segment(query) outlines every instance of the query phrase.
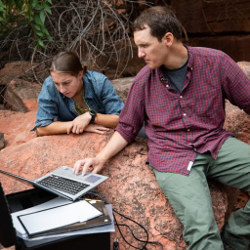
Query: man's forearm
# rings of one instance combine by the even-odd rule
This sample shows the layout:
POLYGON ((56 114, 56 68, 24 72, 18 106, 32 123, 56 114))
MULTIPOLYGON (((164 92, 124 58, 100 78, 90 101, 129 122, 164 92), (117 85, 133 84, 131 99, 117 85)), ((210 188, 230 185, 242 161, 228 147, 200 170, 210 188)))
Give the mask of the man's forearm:
POLYGON ((105 163, 106 162, 111 158, 121 151, 128 143, 116 130, 113 135, 109 141, 103 149, 96 157, 100 161, 105 163))

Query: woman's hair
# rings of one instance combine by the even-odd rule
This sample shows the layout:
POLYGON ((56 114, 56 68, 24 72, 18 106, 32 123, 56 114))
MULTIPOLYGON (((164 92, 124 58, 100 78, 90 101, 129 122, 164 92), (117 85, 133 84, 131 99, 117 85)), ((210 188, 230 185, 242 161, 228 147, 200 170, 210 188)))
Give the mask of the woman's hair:
POLYGON ((67 51, 63 51, 65 52, 60 52, 56 55, 53 57, 52 62, 50 69, 50 72, 55 72, 68 73, 76 77, 81 70, 85 74, 86 69, 83 67, 80 61, 78 56, 73 52, 67 51))
POLYGON ((160 41, 167 32, 171 32, 176 39, 179 40, 182 38, 182 25, 178 19, 177 18, 174 12, 169 8, 161 6, 155 6, 157 7, 152 7, 145 10, 136 18, 133 24, 133 30, 135 31, 142 30, 146 28, 146 24, 150 29, 151 31, 151 35, 155 37, 160 41))

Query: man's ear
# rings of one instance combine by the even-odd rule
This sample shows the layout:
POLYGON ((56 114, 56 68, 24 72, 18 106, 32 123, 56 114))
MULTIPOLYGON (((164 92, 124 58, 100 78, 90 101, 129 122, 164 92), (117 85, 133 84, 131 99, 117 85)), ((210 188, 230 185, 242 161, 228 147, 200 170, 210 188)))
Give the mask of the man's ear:
POLYGON ((167 32, 163 37, 162 40, 167 47, 171 47, 173 43, 174 39, 174 37, 172 33, 171 32, 167 32))

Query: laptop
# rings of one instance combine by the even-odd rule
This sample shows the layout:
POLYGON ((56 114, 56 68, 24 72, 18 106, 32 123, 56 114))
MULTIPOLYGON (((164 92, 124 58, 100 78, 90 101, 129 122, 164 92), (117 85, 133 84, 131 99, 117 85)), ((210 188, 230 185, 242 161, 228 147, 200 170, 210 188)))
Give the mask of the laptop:
POLYGON ((67 166, 62 166, 57 169, 33 181, 24 177, 19 176, 2 170, 0 172, 1 173, 14 177, 32 184, 35 187, 40 188, 52 193, 70 200, 74 201, 78 199, 86 193, 107 179, 109 178, 103 175, 95 174, 90 172, 86 173, 83 177, 81 174, 75 175, 72 168, 67 166))

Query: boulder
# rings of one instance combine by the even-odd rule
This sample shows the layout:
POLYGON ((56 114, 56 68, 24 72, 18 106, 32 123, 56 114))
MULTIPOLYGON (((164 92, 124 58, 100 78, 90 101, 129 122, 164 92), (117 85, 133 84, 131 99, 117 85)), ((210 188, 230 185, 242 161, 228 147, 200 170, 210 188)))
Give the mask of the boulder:
POLYGON ((171 6, 175 11, 177 16, 190 34, 203 35, 209 33, 214 35, 215 34, 234 32, 242 33, 242 34, 250 32, 250 22, 249 20, 250 14, 249 10, 250 6, 250 2, 243 0, 225 1, 209 0, 203 1, 181 0, 176 1, 171 1, 171 6))
POLYGON ((135 77, 123 77, 125 78, 114 79, 116 80, 111 80, 111 82, 115 89, 117 94, 118 94, 123 101, 124 102, 125 102, 130 88, 132 84, 135 77))
POLYGON ((239 66, 248 77, 250 80, 250 62, 248 61, 240 61, 236 63, 239 65, 239 66))
POLYGON ((29 111, 28 110, 28 109, 25 105, 25 100, 34 99, 32 98, 37 98, 41 90, 41 86, 38 84, 30 82, 21 79, 17 79, 9 82, 9 83, 6 87, 6 89, 4 95, 4 103, 6 108, 16 111, 25 112, 29 111))
MULTIPOLYGON (((114 210, 129 217, 147 229, 150 241, 158 241, 167 249, 187 249, 182 237, 182 226, 175 214, 170 204, 158 186, 153 174, 146 164, 147 150, 146 140, 137 138, 134 142, 110 160, 102 173, 110 178, 96 188, 113 206, 114 210)), ((96 155, 104 146, 111 136, 112 132, 102 135, 87 133, 80 135, 60 135, 37 137, 33 129, 37 107, 36 99, 24 99, 24 105, 27 109, 27 113, 16 112, 8 110, 0 110, 0 130, 5 136, 6 147, 0 151, 0 168, 7 171, 32 179, 36 178, 62 165, 72 166, 76 160, 96 155)), ((233 190, 214 182, 209 182, 214 213, 219 229, 223 227, 226 219, 233 209, 243 207, 248 199, 247 194, 237 190, 233 190), (228 201, 236 203, 231 206, 228 201)), ((225 128, 235 133, 237 137, 249 143, 249 117, 241 110, 227 102, 226 107, 227 118, 225 128)), ((0 180, 6 194, 32 188, 30 185, 0 173, 0 180)), ((130 226, 138 238, 145 240, 146 236, 144 231, 134 223, 115 213, 118 224, 126 224, 130 226)), ((123 101, 134 78, 118 79, 113 83, 118 92, 124 92, 123 101)), ((127 241, 138 247, 142 247, 142 243, 135 241, 130 231, 123 226, 119 227, 127 241)), ((117 236, 121 246, 120 249, 127 249, 128 245, 124 242, 119 233, 112 236, 111 242, 117 236)), ((154 249, 156 245, 148 244, 147 249, 154 249)))
MULTIPOLYGON (((114 209, 120 213, 128 216, 145 227, 149 234, 149 240, 161 242, 165 246, 169 246, 165 249, 185 249, 185 244, 182 237, 182 225, 176 217, 174 211, 162 192, 159 188, 152 172, 145 163, 147 155, 147 149, 146 142, 142 139, 138 139, 112 159, 107 165, 102 174, 109 176, 109 179, 100 185, 97 189, 112 204, 114 209)), ((39 137, 35 137, 35 132, 30 132, 34 138, 23 143, 7 147, 0 151, 0 168, 7 171, 29 178, 34 179, 62 165, 67 165, 72 166, 76 160, 94 155, 100 151, 109 139, 112 133, 101 135, 87 133, 80 135, 60 135, 39 137)), ((225 214, 227 210, 227 195, 221 186, 214 183, 210 183, 210 187, 215 215, 219 228, 223 227, 225 214)), ((6 194, 32 188, 27 184, 8 176, 0 175, 0 180, 4 189, 6 194)), ((118 223, 130 225, 140 239, 145 239, 145 232, 133 223, 119 216, 115 213, 118 223)), ((135 241, 125 227, 120 227, 125 237, 131 243, 141 247, 141 244, 135 241)), ((126 249, 126 245, 123 241, 121 237, 117 234, 122 249, 126 249)))

